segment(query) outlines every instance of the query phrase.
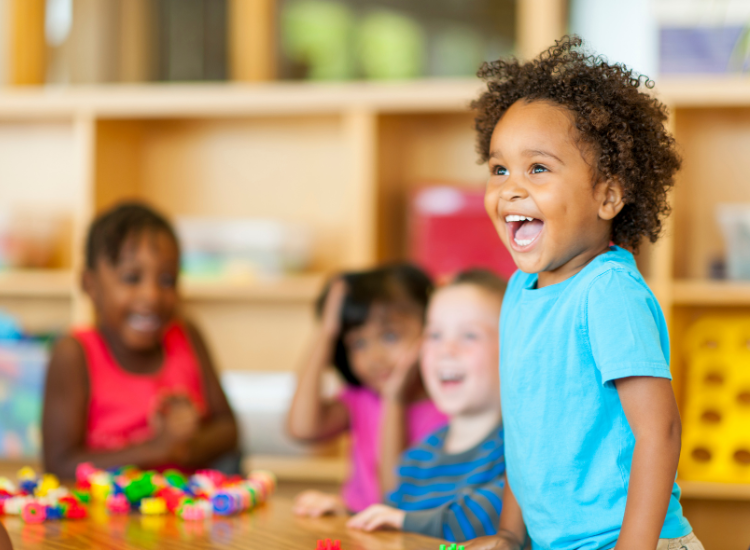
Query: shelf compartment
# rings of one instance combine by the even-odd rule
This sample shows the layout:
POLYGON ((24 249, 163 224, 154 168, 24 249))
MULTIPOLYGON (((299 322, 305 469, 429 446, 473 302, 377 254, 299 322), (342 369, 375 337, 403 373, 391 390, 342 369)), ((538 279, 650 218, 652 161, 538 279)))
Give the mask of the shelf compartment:
POLYGON ((686 499, 750 501, 750 484, 720 483, 711 482, 689 481, 678 479, 677 482, 681 489, 682 493, 682 498, 686 499))
POLYGON ((16 270, 0 271, 0 297, 27 298, 72 298, 74 287, 74 280, 73 273, 68 270, 29 270, 16 270))
POLYGON ((693 280, 676 280, 673 286, 673 295, 674 303, 678 305, 709 306, 750 306, 750 281, 714 281, 697 279, 693 280))
POLYGON ((184 299, 190 301, 232 301, 295 302, 312 302, 322 289, 325 279, 325 275, 317 273, 284 276, 278 279, 262 280, 248 283, 217 280, 206 280, 183 278, 180 283, 181 294, 184 299))

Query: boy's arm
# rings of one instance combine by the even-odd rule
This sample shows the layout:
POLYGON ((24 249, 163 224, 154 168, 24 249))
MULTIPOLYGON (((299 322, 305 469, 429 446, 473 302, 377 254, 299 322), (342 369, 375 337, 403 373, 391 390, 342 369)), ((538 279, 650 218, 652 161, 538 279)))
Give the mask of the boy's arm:
POLYGON ((498 479, 471 490, 458 493, 453 500, 437 508, 412 512, 407 512, 383 505, 374 505, 349 520, 348 526, 368 531, 386 527, 417 533, 438 538, 450 538, 458 541, 472 539, 496 532, 503 504, 502 499, 505 483, 503 479, 498 479))
POLYGON ((331 362, 336 344, 336 340, 340 327, 339 317, 346 293, 345 283, 340 280, 332 284, 325 304, 321 322, 314 336, 313 344, 307 355, 307 359, 298 377, 297 385, 287 420, 287 430, 292 437, 306 441, 318 441, 335 436, 345 431, 349 426, 349 415, 345 405, 338 400, 327 402, 321 398, 321 382, 324 371, 331 362))
POLYGON ((632 462, 626 507, 621 532, 615 550, 646 549, 656 549, 666 515, 679 459, 681 443, 681 422, 670 380, 665 378, 645 377, 632 377, 616 380, 615 384, 627 419, 636 439, 632 462))
POLYGON ((526 537, 526 527, 523 519, 522 512, 509 484, 506 483, 505 489, 503 495, 503 505, 497 534, 492 536, 482 537, 467 542, 465 546, 465 550, 522 550, 526 537))

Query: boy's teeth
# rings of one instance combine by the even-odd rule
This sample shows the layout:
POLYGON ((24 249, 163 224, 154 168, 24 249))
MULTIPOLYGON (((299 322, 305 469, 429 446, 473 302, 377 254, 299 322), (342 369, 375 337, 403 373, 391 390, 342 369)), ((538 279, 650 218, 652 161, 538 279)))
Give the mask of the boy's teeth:
POLYGON ((534 239, 521 239, 515 238, 514 240, 519 246, 524 247, 532 243, 534 239))
POLYGON ((508 215, 504 218, 506 222, 515 222, 530 221, 534 220, 534 218, 525 216, 517 215, 508 215))
POLYGON ((444 382, 449 381, 458 381, 463 380, 464 376, 463 374, 455 373, 441 373, 440 376, 440 380, 444 382))

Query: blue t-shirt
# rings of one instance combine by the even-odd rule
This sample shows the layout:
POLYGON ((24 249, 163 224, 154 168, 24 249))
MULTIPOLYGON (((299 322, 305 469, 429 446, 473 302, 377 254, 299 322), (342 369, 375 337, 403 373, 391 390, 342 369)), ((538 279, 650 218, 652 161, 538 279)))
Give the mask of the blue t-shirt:
MULTIPOLYGON (((613 380, 633 376, 650 376, 670 379, 668 330, 660 306, 638 271, 633 256, 625 250, 616 246, 593 260, 580 273, 558 284, 536 289, 538 275, 518 272, 511 278, 502 308, 501 325, 501 393, 505 426, 507 479, 522 510, 534 549, 609 549, 616 545, 624 515, 635 438, 626 418, 613 380)), ((674 485, 661 539, 689 535, 691 528, 681 511, 679 486, 674 485)))

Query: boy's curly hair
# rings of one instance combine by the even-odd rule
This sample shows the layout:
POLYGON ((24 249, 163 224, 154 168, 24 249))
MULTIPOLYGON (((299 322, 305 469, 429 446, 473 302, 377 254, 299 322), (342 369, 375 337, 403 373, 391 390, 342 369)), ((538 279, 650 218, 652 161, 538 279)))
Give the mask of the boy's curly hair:
POLYGON ((666 131, 667 108, 660 102, 639 87, 653 88, 654 82, 622 65, 608 63, 605 58, 577 51, 583 42, 578 36, 566 36, 534 60, 523 63, 514 58, 483 64, 477 75, 487 83, 487 90, 471 105, 476 111, 477 150, 483 163, 490 157, 490 142, 495 126, 510 106, 521 99, 550 101, 565 107, 573 113, 575 124, 582 142, 592 148, 595 160, 594 169, 595 182, 615 177, 622 184, 625 206, 613 221, 611 238, 614 243, 636 250, 644 236, 655 243, 662 229, 662 221, 671 211, 666 197, 682 162, 675 149, 675 139, 666 131))

